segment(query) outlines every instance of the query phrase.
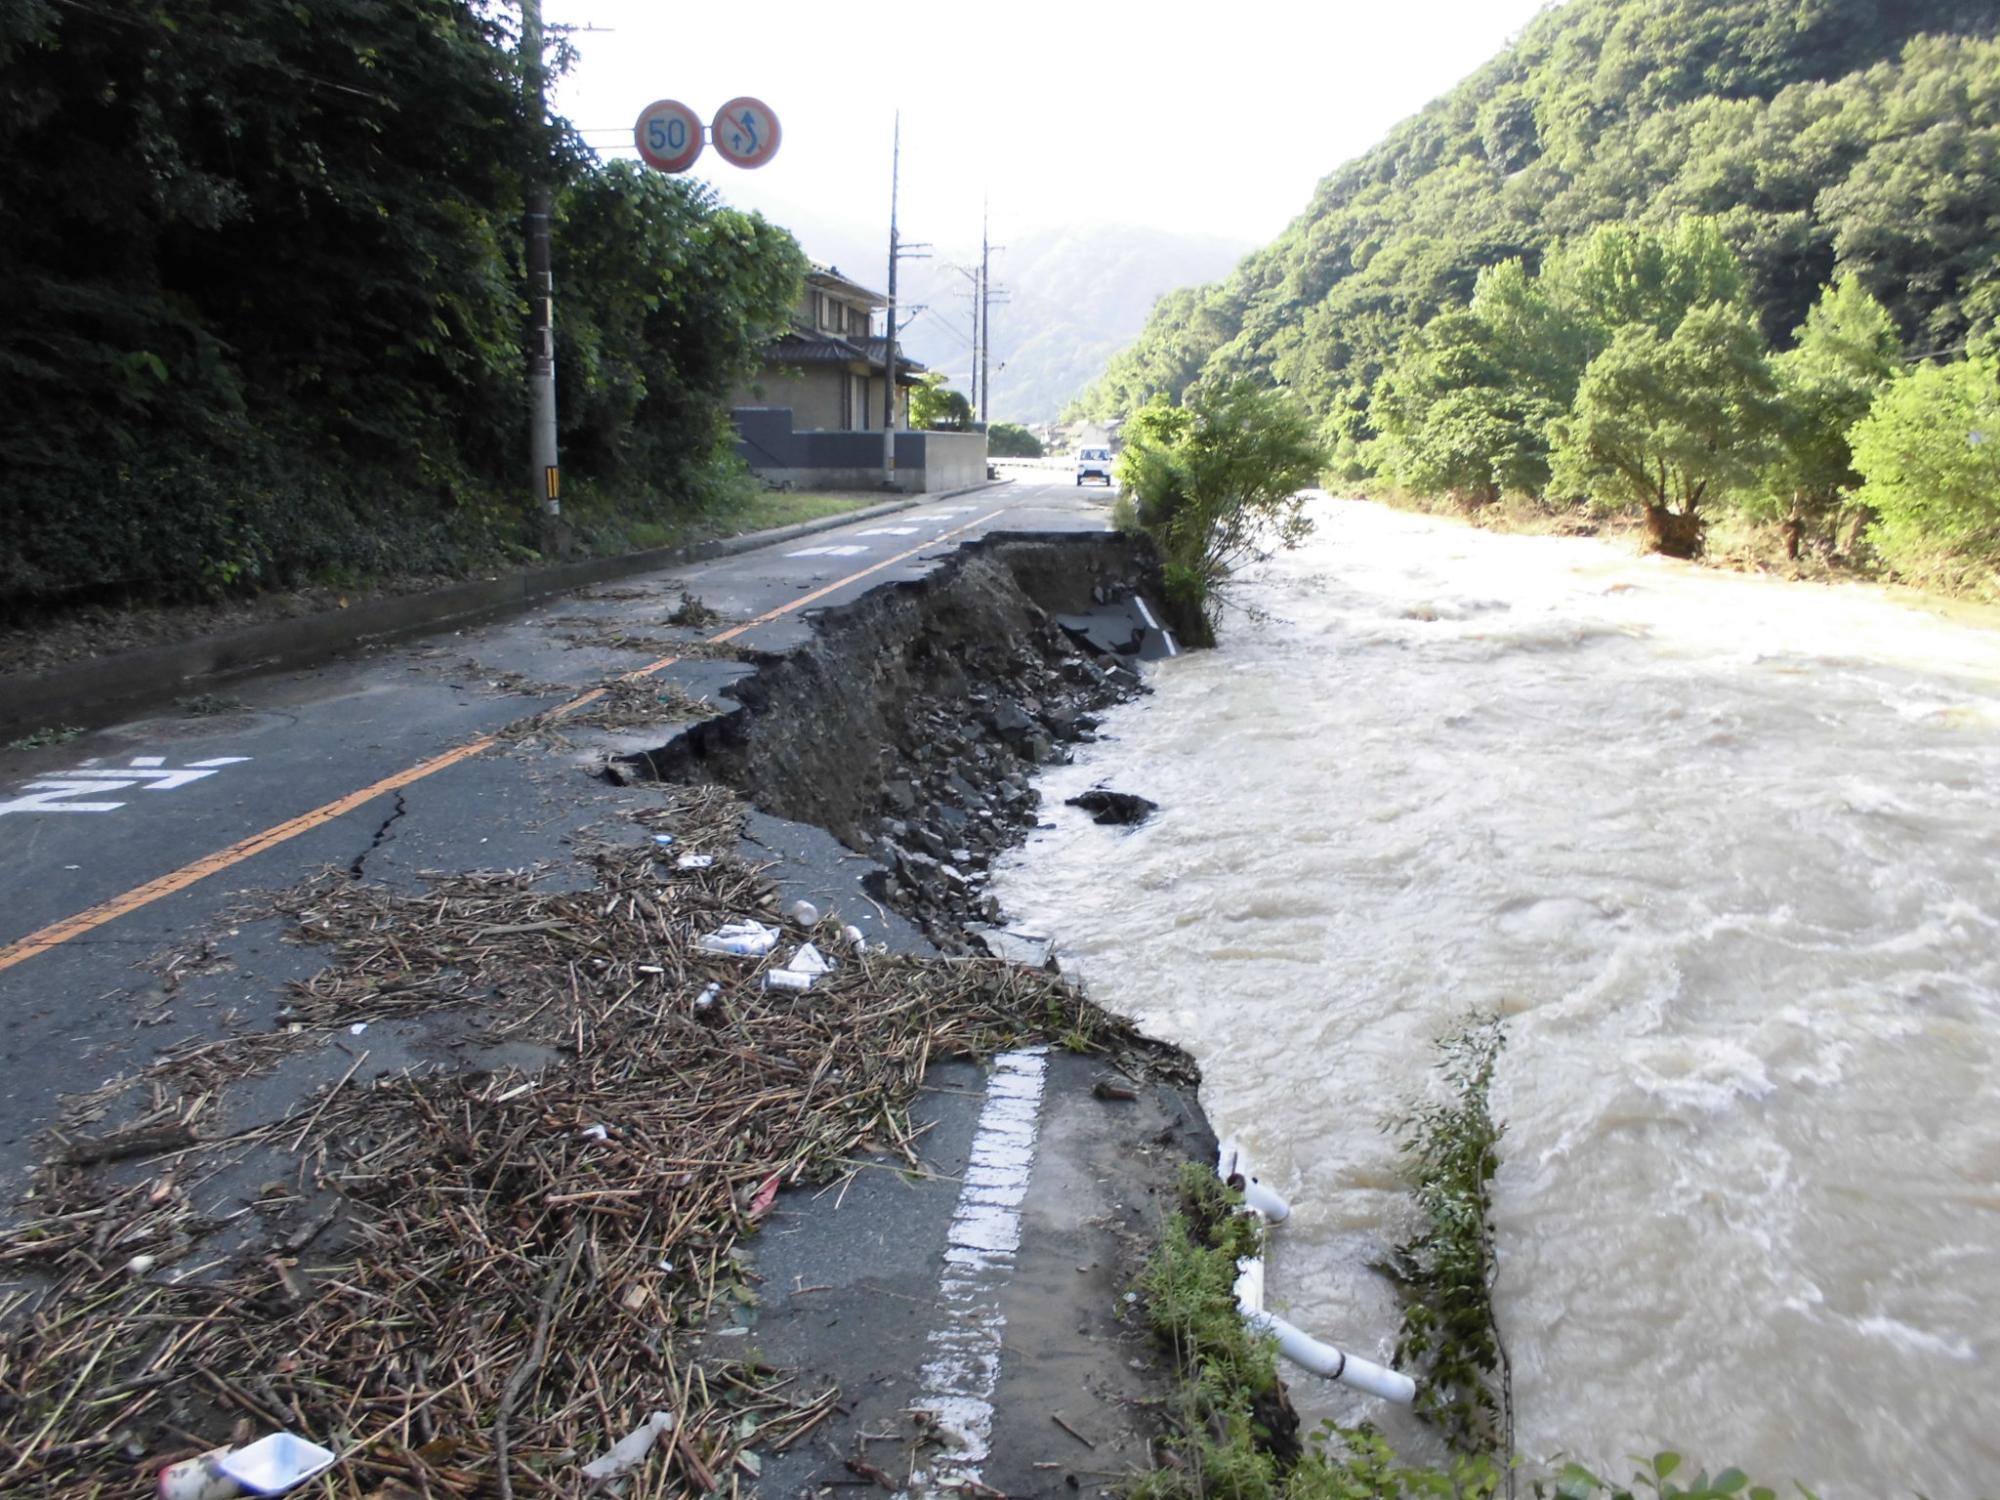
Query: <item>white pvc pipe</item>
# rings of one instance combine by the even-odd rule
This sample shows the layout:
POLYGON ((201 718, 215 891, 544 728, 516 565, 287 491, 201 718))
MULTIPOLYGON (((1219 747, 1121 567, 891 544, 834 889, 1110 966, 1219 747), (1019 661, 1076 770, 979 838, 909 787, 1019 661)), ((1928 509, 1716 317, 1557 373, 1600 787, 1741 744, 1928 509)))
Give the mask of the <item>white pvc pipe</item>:
MULTIPOLYGON (((1405 1405, 1413 1403, 1416 1387, 1413 1379, 1307 1335, 1286 1320, 1264 1310, 1265 1271, 1261 1256, 1240 1259, 1234 1291, 1240 1314, 1250 1330, 1276 1338, 1280 1354, 1307 1371, 1377 1397, 1405 1405)), ((1245 1210, 1279 1223, 1291 1213, 1283 1198, 1247 1174, 1245 1155, 1232 1138, 1219 1150, 1217 1171, 1230 1185, 1244 1192, 1245 1210), (1272 1202, 1279 1212, 1269 1213, 1259 1200, 1272 1202)))
POLYGON ((1233 1137, 1220 1145, 1218 1161, 1218 1174, 1228 1185, 1241 1193, 1247 1207, 1273 1223, 1282 1223, 1290 1217, 1290 1206, 1281 1194, 1248 1172, 1246 1156, 1233 1137))
POLYGON ((1307 1335, 1283 1319, 1266 1311, 1245 1315, 1246 1324, 1255 1331, 1276 1337, 1281 1355, 1310 1372, 1392 1402, 1407 1405, 1414 1401, 1416 1383, 1409 1377, 1348 1353, 1307 1335))
POLYGON ((1243 1196, 1246 1207, 1273 1223, 1282 1223, 1290 1217, 1291 1210, 1287 1201, 1279 1194, 1258 1179, 1239 1174, 1229 1179, 1229 1185, 1237 1189, 1243 1196))

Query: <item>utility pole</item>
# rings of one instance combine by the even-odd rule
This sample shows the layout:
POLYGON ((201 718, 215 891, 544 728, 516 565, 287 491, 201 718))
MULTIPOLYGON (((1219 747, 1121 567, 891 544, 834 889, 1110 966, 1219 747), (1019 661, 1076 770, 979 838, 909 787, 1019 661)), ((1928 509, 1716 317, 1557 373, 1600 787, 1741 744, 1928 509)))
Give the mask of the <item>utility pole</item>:
POLYGON ((985 262, 983 254, 981 265, 972 272, 973 367, 970 381, 971 389, 971 405, 976 419, 983 410, 981 395, 985 368, 984 347, 985 333, 983 323, 985 262))
POLYGON ((553 288, 550 235, 552 205, 545 95, 546 87, 541 0, 522 0, 521 54, 531 145, 524 192, 525 255, 530 309, 528 334, 529 440, 531 483, 549 518, 561 515, 553 338, 553 288))
POLYGON ((892 157, 892 183, 888 270, 888 301, 885 331, 884 377, 885 385, 884 416, 884 480, 886 485, 893 485, 896 471, 895 438, 897 314, 896 309, 897 273, 900 251, 897 213, 900 164, 900 110, 895 115, 892 157))
POLYGON ((981 337, 980 350, 980 388, 977 409, 978 419, 982 426, 987 423, 987 411, 990 398, 990 316, 991 296, 990 273, 990 214, 984 199, 982 205, 982 249, 979 280, 981 337))
POLYGON ((990 272, 990 257, 993 250, 1005 250, 1004 246, 990 244, 990 219, 983 205, 982 218, 982 251, 977 283, 977 301, 975 316, 978 333, 977 341, 978 369, 976 407, 978 420, 983 427, 988 422, 990 401, 990 311, 997 299, 1004 305, 1006 289, 993 287, 990 272))
POLYGON ((888 272, 888 304, 885 325, 884 375, 885 379, 884 414, 884 482, 893 486, 895 474, 895 419, 897 400, 896 380, 898 323, 897 318, 897 279, 899 261, 906 258, 926 258, 930 246, 918 241, 905 247, 900 240, 898 225, 898 200, 900 161, 900 110, 895 114, 888 272))

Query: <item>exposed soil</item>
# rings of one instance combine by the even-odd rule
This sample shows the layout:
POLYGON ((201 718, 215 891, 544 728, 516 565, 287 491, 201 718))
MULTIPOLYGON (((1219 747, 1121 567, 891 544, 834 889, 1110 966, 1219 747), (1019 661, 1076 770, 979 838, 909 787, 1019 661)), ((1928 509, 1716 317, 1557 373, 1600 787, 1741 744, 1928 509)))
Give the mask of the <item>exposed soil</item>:
POLYGON ((743 791, 769 813, 826 828, 855 850, 874 854, 889 870, 872 893, 906 912, 947 953, 979 951, 967 927, 999 921, 998 905, 979 888, 995 855, 1020 842, 1039 817, 1039 795, 1030 783, 1038 767, 1068 761, 1072 745, 1092 739, 1098 709, 1144 692, 1133 662, 1080 645, 1055 618, 1158 590, 1157 566, 1149 550, 1124 537, 999 534, 966 546, 921 582, 880 589, 821 618, 814 640, 735 685, 739 710, 696 725, 657 750, 629 758, 656 777, 722 781, 743 791))

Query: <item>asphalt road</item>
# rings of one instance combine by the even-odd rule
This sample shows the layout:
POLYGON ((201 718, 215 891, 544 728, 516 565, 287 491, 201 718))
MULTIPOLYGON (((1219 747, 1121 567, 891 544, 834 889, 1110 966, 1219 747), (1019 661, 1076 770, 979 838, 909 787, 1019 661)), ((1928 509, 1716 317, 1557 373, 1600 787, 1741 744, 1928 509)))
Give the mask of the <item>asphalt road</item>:
MULTIPOLYGON (((222 1035, 222 1017, 233 1009, 235 1025, 275 1008, 277 989, 310 959, 253 930, 195 983, 163 971, 163 956, 207 929, 247 891, 281 889, 326 866, 365 862, 370 872, 507 867, 560 857, 569 839, 619 806, 619 791, 580 773, 576 760, 602 758, 603 745, 586 743, 573 758, 523 755, 489 739, 506 724, 575 699, 618 672, 645 672, 711 697, 747 668, 734 660, 673 660, 674 649, 577 646, 564 637, 633 634, 654 642, 727 638, 739 645, 780 652, 811 629, 812 611, 925 572, 958 542, 994 530, 1102 529, 1110 497, 1065 480, 1010 482, 710 563, 641 576, 541 604, 528 616, 397 645, 311 671, 232 681, 225 710, 198 717, 175 712, 110 727, 57 748, 0 754, 0 1083, 0 1195, 18 1187, 63 1096, 88 1089, 176 1044, 222 1035), (684 588, 721 613, 724 623, 699 631, 661 627, 684 588)), ((809 867, 815 831, 792 828, 771 838, 795 843, 809 867)))
MULTIPOLYGON (((713 699, 750 666, 698 653, 703 640, 782 652, 811 632, 813 611, 924 573, 962 541, 992 531, 1102 530, 1112 495, 1038 475, 702 565, 588 589, 506 622, 406 643, 315 670, 233 682, 220 712, 156 715, 33 754, 0 753, 0 1013, 7 1066, 0 1082, 0 1210, 11 1214, 68 1101, 173 1050, 281 1027, 287 984, 318 971, 324 954, 294 943, 254 899, 332 868, 411 888, 423 871, 565 866, 570 844, 585 836, 637 836, 627 814, 659 793, 602 779, 604 753, 658 742, 578 729, 562 749, 495 736, 509 722, 586 699, 607 678, 638 673, 713 699), (699 630, 663 624, 687 590, 721 615, 699 630)), ((1103 1060, 1035 1051, 933 1068, 920 1103, 922 1169, 882 1161, 829 1190, 786 1192, 748 1250, 760 1299, 702 1336, 713 1352, 784 1365, 807 1397, 835 1386, 841 1397, 807 1442, 765 1456, 762 1495, 830 1494, 873 1464, 911 1493, 1106 1494, 1147 1458, 1164 1373, 1127 1295, 1182 1160, 1214 1150, 1196 1103, 1160 1080, 1096 1097, 1103 1060)), ((519 1043, 469 1042, 466 1016, 447 1013, 373 1021, 363 1039, 336 1032, 220 1089, 203 1117, 205 1134, 255 1133, 349 1076, 359 1084, 420 1064, 534 1069, 560 1060, 519 1043)), ((821 830, 753 811, 745 839, 786 897, 804 896, 897 946, 922 942, 916 930, 857 894, 867 864, 821 830)), ((241 1207, 292 1164, 263 1150, 187 1188, 216 1230, 200 1247, 205 1259, 261 1244, 241 1207)))

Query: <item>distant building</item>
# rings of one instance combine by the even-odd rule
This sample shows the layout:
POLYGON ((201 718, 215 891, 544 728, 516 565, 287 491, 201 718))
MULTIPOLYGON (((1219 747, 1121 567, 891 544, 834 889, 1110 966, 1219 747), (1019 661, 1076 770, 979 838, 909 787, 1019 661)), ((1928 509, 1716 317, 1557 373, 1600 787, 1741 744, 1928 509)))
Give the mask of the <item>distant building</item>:
MULTIPOLYGON (((810 273, 791 329, 761 350, 761 370, 752 385, 737 390, 732 404, 741 407, 783 407, 791 409, 795 427, 805 431, 882 431, 884 338, 873 333, 876 311, 886 309, 887 298, 846 277, 837 267, 815 267, 810 273)), ((909 394, 926 367, 898 354, 895 427, 907 429, 909 394)))
MULTIPOLYGON (((885 485, 882 449, 885 337, 873 333, 876 311, 887 307, 887 299, 831 267, 812 268, 791 328, 760 351, 761 369, 755 380, 733 394, 739 454, 769 485, 803 489, 866 489, 885 485)), ((898 354, 894 415, 897 490, 934 492, 969 487, 986 477, 985 433, 926 433, 909 431, 909 396, 926 367, 898 354)))

